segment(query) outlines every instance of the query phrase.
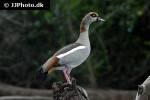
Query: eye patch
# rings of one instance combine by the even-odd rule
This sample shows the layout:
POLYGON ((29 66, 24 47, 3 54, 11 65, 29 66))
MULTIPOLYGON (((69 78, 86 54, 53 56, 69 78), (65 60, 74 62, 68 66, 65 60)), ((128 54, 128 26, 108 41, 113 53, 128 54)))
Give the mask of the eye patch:
POLYGON ((97 17, 97 15, 93 13, 90 15, 90 16, 94 18, 95 17, 97 17))

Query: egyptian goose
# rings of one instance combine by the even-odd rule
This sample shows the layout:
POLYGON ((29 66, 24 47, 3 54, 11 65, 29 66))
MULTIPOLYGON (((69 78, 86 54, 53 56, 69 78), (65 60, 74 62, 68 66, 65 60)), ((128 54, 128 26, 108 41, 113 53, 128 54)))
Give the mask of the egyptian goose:
POLYGON ((70 73, 72 69, 78 66, 84 62, 88 57, 90 53, 91 48, 90 45, 89 36, 88 34, 89 26, 92 22, 99 21, 105 21, 105 20, 101 18, 98 14, 94 12, 90 12, 84 17, 80 25, 80 35, 77 41, 76 42, 71 44, 64 47, 58 51, 51 57, 47 60, 45 64, 44 64, 37 70, 36 74, 39 79, 44 80, 48 74, 54 71, 55 70, 63 70, 64 75, 67 81, 67 82, 71 84, 70 77, 70 73))

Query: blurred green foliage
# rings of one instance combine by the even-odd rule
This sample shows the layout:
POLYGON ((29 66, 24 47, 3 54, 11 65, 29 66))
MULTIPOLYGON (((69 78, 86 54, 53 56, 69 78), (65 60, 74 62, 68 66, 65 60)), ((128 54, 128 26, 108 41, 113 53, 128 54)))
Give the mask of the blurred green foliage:
MULTIPOLYGON (((2 82, 14 84, 20 86, 39 88, 47 88, 51 86, 52 82, 57 81, 65 81, 62 73, 58 71, 50 75, 48 80, 44 83, 40 82, 33 78, 34 71, 39 67, 52 55, 58 50, 62 47, 75 41, 79 34, 79 26, 82 19, 87 13, 93 11, 99 13, 101 17, 105 19, 105 23, 95 23, 91 25, 89 30, 92 49, 90 57, 90 61, 92 65, 98 86, 104 88, 134 89, 139 84, 148 77, 150 70, 150 37, 150 2, 146 0, 128 0, 124 1, 116 0, 73 0, 51 0, 51 7, 50 11, 5 11, 2 13, 7 15, 7 17, 1 20, 0 35, 0 78, 2 82), (11 20, 9 20, 9 16, 13 16, 11 20)), ((88 68, 89 66, 86 62, 72 71, 71 75, 77 79, 78 84, 85 86, 90 86, 90 82, 89 78, 90 76, 88 68)))

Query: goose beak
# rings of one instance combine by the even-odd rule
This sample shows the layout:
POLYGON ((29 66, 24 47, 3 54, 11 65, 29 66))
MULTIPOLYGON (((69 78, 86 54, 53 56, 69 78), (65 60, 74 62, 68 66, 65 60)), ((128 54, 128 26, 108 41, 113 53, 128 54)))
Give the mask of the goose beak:
POLYGON ((97 21, 105 21, 105 20, 98 16, 97 19, 97 21))

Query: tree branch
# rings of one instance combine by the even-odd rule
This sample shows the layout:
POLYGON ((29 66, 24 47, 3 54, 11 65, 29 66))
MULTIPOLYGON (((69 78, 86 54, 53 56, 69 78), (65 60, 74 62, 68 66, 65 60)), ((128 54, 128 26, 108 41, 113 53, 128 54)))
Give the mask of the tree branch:
POLYGON ((143 84, 138 86, 138 91, 137 92, 136 99, 134 100, 149 100, 150 98, 150 75, 143 83, 143 84))
POLYGON ((30 89, 18 87, 9 85, 2 83, 0 83, 0 89, 1 93, 0 91, 0 96, 11 95, 16 95, 31 96, 52 96, 52 91, 46 90, 40 90, 40 91, 36 89, 30 89))
POLYGON ((1 98, 0 96, 0 100, 54 100, 50 97, 46 97, 38 96, 2 96, 1 98))
MULTIPOLYGON (((134 91, 129 91, 113 90, 96 90, 86 89, 89 96, 89 99, 92 100, 111 100, 109 99, 114 100, 133 100, 135 98, 136 92, 134 91)), ((23 88, 10 85, 5 84, 0 82, 0 96, 37 96, 52 97, 53 95, 52 91, 51 90, 47 90, 31 89, 23 88)))

